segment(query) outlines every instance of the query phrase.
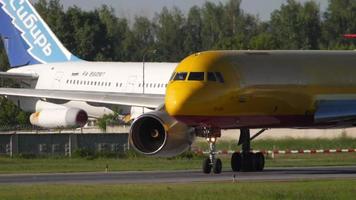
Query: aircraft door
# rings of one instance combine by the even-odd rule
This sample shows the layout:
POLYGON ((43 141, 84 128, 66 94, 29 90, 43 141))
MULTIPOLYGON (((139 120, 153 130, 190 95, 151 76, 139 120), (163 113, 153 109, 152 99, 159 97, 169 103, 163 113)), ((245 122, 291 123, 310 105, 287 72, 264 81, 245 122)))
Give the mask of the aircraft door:
POLYGON ((128 79, 126 86, 126 91, 124 92, 131 93, 132 93, 136 91, 135 86, 135 85, 137 81, 137 76, 135 75, 131 75, 133 76, 129 76, 128 79))
POLYGON ((53 89, 60 89, 62 80, 64 76, 64 72, 57 71, 59 72, 56 72, 54 79, 53 86, 52 84, 53 89))

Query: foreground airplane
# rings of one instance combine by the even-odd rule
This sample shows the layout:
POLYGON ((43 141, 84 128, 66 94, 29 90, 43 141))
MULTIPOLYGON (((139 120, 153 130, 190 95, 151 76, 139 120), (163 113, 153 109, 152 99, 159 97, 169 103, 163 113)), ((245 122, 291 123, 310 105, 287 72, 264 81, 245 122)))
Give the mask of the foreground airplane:
POLYGON ((96 117, 110 111, 112 104, 133 111, 140 106, 156 110, 138 116, 132 124, 129 138, 132 145, 136 150, 146 155, 159 156, 175 156, 187 150, 196 136, 205 137, 210 145, 210 156, 203 161, 203 173, 221 173, 222 163, 215 155, 216 140, 220 137, 222 129, 240 129, 239 144, 242 144, 242 152, 233 154, 231 160, 232 171, 263 171, 265 161, 262 153, 251 153, 250 141, 269 128, 347 128, 356 125, 356 58, 356 52, 352 51, 213 51, 197 53, 186 58, 178 65, 170 80, 168 76, 176 65, 172 63, 147 63, 147 72, 142 73, 142 63, 99 63, 82 61, 68 52, 49 29, 27 0, 16 1, 10 0, 0 0, 0 31, 12 67, 18 67, 6 72, 0 73, 1 77, 19 79, 27 89, 1 88, 0 94, 14 101, 23 109, 35 112, 31 117, 31 122, 36 125, 47 127, 84 126, 88 116, 96 117), (249 130, 253 128, 263 129, 251 138, 249 130))

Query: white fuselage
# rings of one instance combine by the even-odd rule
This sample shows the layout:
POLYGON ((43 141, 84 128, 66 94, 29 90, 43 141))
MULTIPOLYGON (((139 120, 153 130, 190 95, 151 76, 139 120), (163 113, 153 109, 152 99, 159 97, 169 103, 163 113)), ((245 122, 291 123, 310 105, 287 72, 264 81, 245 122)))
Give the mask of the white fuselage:
MULTIPOLYGON (((35 89, 58 90, 85 91, 119 93, 133 93, 160 94, 164 95, 170 77, 178 63, 148 63, 120 62, 67 62, 65 63, 60 63, 33 65, 12 69, 7 72, 20 73, 26 73, 35 74, 39 77, 36 83, 29 84, 35 89)), ((83 102, 67 102, 65 106, 79 107, 87 111, 92 116, 97 117, 109 113, 101 108, 102 112, 94 111, 93 107, 83 102)), ((34 103, 27 103, 28 99, 21 99, 20 97, 19 101, 23 101, 22 105, 28 105, 21 108, 27 111, 38 111, 44 108, 39 106, 34 103)))

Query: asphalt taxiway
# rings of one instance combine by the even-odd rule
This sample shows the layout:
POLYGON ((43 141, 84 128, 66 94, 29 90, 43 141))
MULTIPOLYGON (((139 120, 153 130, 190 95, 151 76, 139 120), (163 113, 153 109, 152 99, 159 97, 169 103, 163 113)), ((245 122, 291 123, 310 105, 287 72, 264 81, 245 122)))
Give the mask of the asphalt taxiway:
POLYGON ((167 171, 161 172, 157 171, 153 172, 133 172, 85 173, 41 174, 18 174, 0 175, 0 184, 65 184, 136 184, 159 183, 183 183, 204 182, 237 181, 288 181, 299 180, 322 179, 356 179, 356 166, 349 166, 347 167, 309 167, 287 168, 268 168, 262 172, 236 172, 226 171, 220 174, 204 174, 199 171, 167 171))

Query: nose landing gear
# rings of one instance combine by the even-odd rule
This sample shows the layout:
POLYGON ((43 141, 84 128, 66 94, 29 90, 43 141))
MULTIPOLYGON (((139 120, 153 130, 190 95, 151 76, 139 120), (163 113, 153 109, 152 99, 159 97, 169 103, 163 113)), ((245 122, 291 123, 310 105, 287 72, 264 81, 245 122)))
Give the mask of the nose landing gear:
POLYGON ((221 130, 215 129, 205 128, 201 128, 203 129, 197 130, 198 135, 202 137, 205 137, 207 141, 209 144, 209 157, 205 158, 202 165, 203 172, 207 174, 211 173, 212 169, 214 174, 220 174, 222 170, 222 163, 220 159, 216 157, 216 142, 218 137, 221 137, 221 130))
POLYGON ((218 158, 216 158, 216 142, 217 138, 213 137, 210 137, 206 139, 209 143, 209 157, 205 159, 204 158, 202 169, 203 167, 203 172, 207 174, 211 173, 211 169, 213 169, 213 173, 218 174, 220 174, 222 170, 222 163, 220 159, 218 158))

